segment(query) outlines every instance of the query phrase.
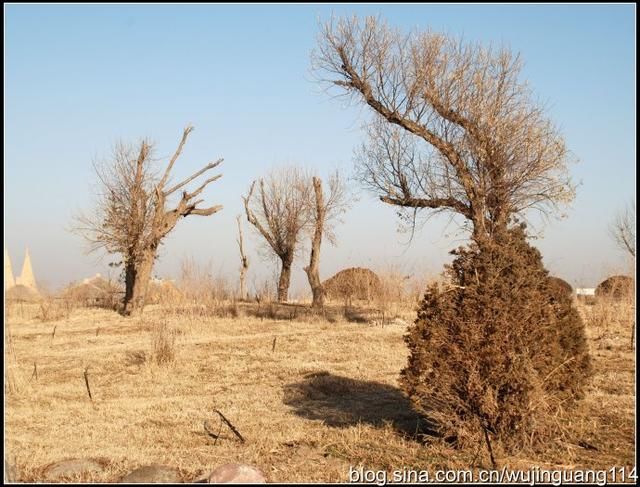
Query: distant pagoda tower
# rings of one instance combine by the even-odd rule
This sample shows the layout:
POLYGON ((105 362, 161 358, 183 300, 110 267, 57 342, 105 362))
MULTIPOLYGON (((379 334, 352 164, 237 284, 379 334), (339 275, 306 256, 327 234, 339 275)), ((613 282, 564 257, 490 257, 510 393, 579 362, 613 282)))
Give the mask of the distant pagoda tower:
POLYGON ((4 253, 4 275, 5 291, 15 286, 15 282, 11 262, 10 257, 5 246, 4 253))
POLYGON ((25 251, 25 256, 23 264, 22 271, 20 275, 16 280, 16 285, 22 285, 37 292, 37 287, 35 278, 33 272, 28 247, 25 251))

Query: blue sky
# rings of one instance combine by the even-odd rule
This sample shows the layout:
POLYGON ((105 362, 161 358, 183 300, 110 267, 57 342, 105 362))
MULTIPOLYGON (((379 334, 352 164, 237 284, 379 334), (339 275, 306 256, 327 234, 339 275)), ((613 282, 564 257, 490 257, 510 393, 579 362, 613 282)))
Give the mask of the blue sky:
MULTIPOLYGON (((37 278, 52 288, 100 272, 106 275, 106 260, 85 253, 86 243, 68 231, 74 212, 92 205, 92 160, 106 157, 117 139, 134 142, 145 136, 156 141, 158 156, 171 155, 187 122, 196 127, 174 172, 176 179, 187 176, 211 160, 224 156, 223 178, 206 190, 207 203, 224 205, 224 211, 210 218, 193 217, 182 221, 163 247, 156 275, 177 277, 182 259, 187 256, 235 280, 238 266, 235 219, 242 209, 241 198, 253 179, 280 164, 302 164, 325 175, 335 168, 351 174, 353 150, 362 139, 360 128, 368 115, 367 110, 327 97, 311 77, 309 58, 317 37, 318 21, 332 15, 382 15, 392 25, 406 29, 427 27, 476 41, 507 44, 525 60, 524 74, 538 96, 549 104, 549 116, 561 127, 569 146, 580 162, 570 168, 579 190, 564 219, 536 226, 539 246, 549 270, 577 285, 592 286, 608 273, 625 268, 624 256, 608 236, 608 225, 616 211, 635 195, 635 5, 511 5, 16 5, 5 5, 5 164, 5 243, 17 274, 28 245, 37 278)), ((338 229, 338 247, 324 246, 321 267, 323 279, 345 266, 396 267, 411 273, 438 273, 450 258, 447 252, 465 237, 444 218, 433 218, 407 246, 407 236, 397 233, 394 211, 363 192, 338 229)), ((272 265, 259 261, 257 236, 248 231, 251 262, 249 283, 270 277, 272 265)), ((301 260, 294 273, 294 289, 306 289, 301 260)))

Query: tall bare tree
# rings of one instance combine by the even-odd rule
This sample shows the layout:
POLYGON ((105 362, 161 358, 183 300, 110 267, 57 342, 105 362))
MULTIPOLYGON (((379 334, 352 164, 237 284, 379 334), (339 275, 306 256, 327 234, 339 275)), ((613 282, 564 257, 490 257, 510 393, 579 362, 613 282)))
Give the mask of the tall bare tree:
POLYGON ((238 233, 238 237, 237 241, 239 248, 241 265, 240 266, 240 299, 244 300, 247 298, 245 282, 246 282, 246 274, 248 270, 249 264, 249 260, 247 255, 245 254, 244 249, 243 237, 241 221, 241 215, 237 216, 238 233))
POLYGON ((432 32, 403 34, 377 19, 369 17, 362 21, 355 17, 350 19, 332 19, 323 25, 312 61, 314 71, 320 80, 369 106, 374 113, 369 142, 362 155, 361 174, 364 180, 386 203, 409 209, 447 210, 463 215, 472 224, 472 238, 481 245, 506 228, 510 217, 532 208, 547 212, 560 203, 568 201, 575 195, 567 171, 569 154, 562 136, 535 101, 527 85, 519 80, 522 64, 519 57, 506 49, 495 50, 432 32))
POLYGON ((610 229, 613 238, 620 248, 624 251, 628 253, 634 258, 636 254, 636 214, 635 199, 627 204, 623 209, 618 212, 614 220, 610 229))
POLYGON ((121 254, 125 277, 124 315, 134 314, 142 310, 157 251, 164 238, 173 230, 180 218, 192 215, 209 216, 221 210, 221 204, 205 208, 198 207, 204 200, 197 198, 209 184, 220 178, 221 174, 214 175, 205 180, 190 193, 184 189, 188 184, 220 164, 222 159, 209 163, 200 170, 176 184, 168 186, 171 172, 193 128, 188 125, 184 130, 180 143, 161 176, 156 173, 152 160, 153 146, 144 139, 138 149, 121 144, 116 146, 111 160, 101 165, 94 164, 99 184, 98 199, 95 211, 91 216, 81 215, 77 218, 78 223, 76 230, 91 243, 90 250, 105 249, 109 254, 121 254), (181 196, 173 208, 168 209, 168 199, 182 189, 181 196))
POLYGON ((305 269, 313 295, 312 307, 321 308, 324 304, 324 291, 319 273, 320 251, 323 234, 331 243, 335 243, 335 236, 332 225, 338 216, 346 210, 348 206, 346 184, 337 172, 328 179, 329 193, 326 200, 322 185, 322 180, 314 175, 312 182, 315 197, 311 200, 309 210, 312 215, 310 219, 313 233, 311 243, 311 251, 309 265, 305 269))
POLYGON ((268 251, 276 256, 281 262, 281 270, 278 285, 278 301, 287 302, 291 271, 301 232, 309 222, 308 210, 309 190, 308 178, 301 169, 292 167, 273 171, 264 178, 259 179, 257 193, 254 193, 256 181, 252 183, 248 195, 243 198, 247 219, 265 240, 268 251))

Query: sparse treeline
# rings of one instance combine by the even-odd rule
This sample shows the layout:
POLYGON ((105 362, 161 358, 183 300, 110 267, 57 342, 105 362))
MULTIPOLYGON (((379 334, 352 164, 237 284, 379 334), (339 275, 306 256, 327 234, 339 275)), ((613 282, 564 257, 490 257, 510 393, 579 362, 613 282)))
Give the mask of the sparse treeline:
MULTIPOLYGON (((411 353, 401 376, 401 384, 416 406, 435 421, 440 433, 459 447, 474 447, 483 442, 494 465, 496 450, 509 454, 563 434, 557 419, 583 395, 591 370, 583 322, 566 289, 545 270, 540 252, 530 245, 522 217, 532 209, 550 215, 574 197, 574 187, 568 175, 569 153, 564 138, 521 77, 520 55, 429 31, 404 34, 375 18, 333 19, 322 25, 312 67, 321 82, 370 109, 366 139, 355 155, 357 179, 384 203, 397 207, 411 224, 421 212, 449 212, 462 217, 470 238, 468 244, 452 251, 455 259, 445 270, 445 282, 428 286, 420 305, 417 319, 404 337, 411 353)), ((212 163, 174 187, 165 188, 170 172, 191 129, 186 129, 179 147, 160 179, 150 169, 150 144, 142 142, 136 159, 131 149, 119 148, 109 169, 97 171, 103 188, 96 218, 85 218, 83 229, 95 246, 122 255, 126 279, 125 314, 141 308, 158 245, 182 216, 214 214, 220 206, 199 210, 197 197, 216 175, 190 193, 184 191, 175 209, 165 210, 165 199, 221 162, 212 163)), ((319 275, 323 239, 335 243, 334 227, 349 205, 346 181, 336 172, 324 181, 317 174, 298 167, 282 167, 254 180, 242 199, 247 220, 263 242, 266 253, 280 261, 276 299, 287 302, 293 263, 308 248, 305 269, 313 296, 312 308, 322 308, 326 293, 319 275)), ((613 234, 624 249, 635 256, 635 206, 616 221, 613 234)), ((246 298, 245 282, 248 265, 239 217, 240 297, 246 298)))
MULTIPOLYGON (((209 184, 220 178, 221 174, 208 178, 191 193, 183 189, 189 183, 220 164, 222 159, 215 161, 181 182, 166 189, 170 173, 193 127, 187 127, 176 151, 161 177, 154 172, 152 165, 153 145, 147 141, 142 141, 137 149, 123 144, 117 145, 109 161, 94 165, 99 183, 98 201, 93 215, 82 214, 77 217, 76 231, 90 242, 92 250, 103 249, 122 258, 114 265, 122 266, 125 289, 122 311, 125 315, 136 314, 143 308, 159 245, 181 217, 192 215, 210 216, 222 209, 221 205, 205 208, 197 207, 204 200, 196 199, 209 184), (173 209, 167 209, 167 199, 182 188, 181 198, 173 209)), ((281 267, 277 290, 277 300, 287 302, 292 266, 296 255, 300 253, 301 240, 307 236, 311 240, 309 263, 305 268, 313 294, 313 308, 321 307, 325 301, 319 272, 321 244, 323 237, 335 244, 333 228, 339 217, 348 207, 346 184, 337 171, 328 177, 326 195, 321 179, 300 168, 287 167, 273 171, 259 180, 251 185, 247 196, 243 198, 246 217, 264 240, 266 251, 280 259, 281 267)), ((247 299, 246 279, 249 263, 245 250, 240 217, 238 217, 238 243, 240 254, 240 299, 247 299)))

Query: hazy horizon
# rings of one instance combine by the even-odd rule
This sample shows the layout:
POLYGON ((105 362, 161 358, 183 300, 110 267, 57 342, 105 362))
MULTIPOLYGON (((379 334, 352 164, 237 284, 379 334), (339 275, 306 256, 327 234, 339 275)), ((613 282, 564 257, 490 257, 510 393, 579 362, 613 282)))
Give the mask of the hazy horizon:
MULTIPOLYGON (((325 176, 338 167, 346 177, 352 174, 352 151, 363 140, 360 127, 370 114, 367 109, 328 97, 310 75, 309 61, 318 30, 317 20, 331 15, 378 14, 402 30, 431 27, 472 41, 506 43, 523 56, 524 74, 538 97, 548 103, 548 116, 560 127, 577 162, 569 168, 578 185, 576 199, 564 211, 567 217, 544 222, 532 215, 536 239, 532 243, 541 250, 547 269, 576 286, 593 287, 609 274, 628 271, 628 261, 608 233, 616 212, 635 196, 635 5, 16 5, 5 5, 5 132, 4 241, 16 276, 20 273, 25 246, 29 249, 36 279, 53 290, 98 273, 108 275, 110 259, 85 254, 86 242, 68 231, 75 212, 92 208, 93 160, 106 158, 117 141, 135 142, 146 136, 153 140, 162 165, 176 148, 184 127, 191 122, 195 128, 173 173, 176 181, 221 156, 223 177, 204 192, 205 204, 224 204, 223 211, 211 217, 194 217, 181 221, 162 247, 154 275, 177 279, 182 259, 188 257, 235 282, 239 279, 236 216, 243 213, 241 198, 253 180, 277 165, 300 164, 325 176)), ((338 246, 323 243, 320 269, 322 280, 347 267, 367 267, 381 271, 395 266, 407 274, 436 276, 451 259, 448 251, 462 243, 466 235, 444 214, 425 223, 407 246, 408 234, 398 233, 395 210, 357 188, 358 199, 336 230, 338 246)), ((260 240, 243 217, 245 240, 250 260, 249 289, 272 274, 273 265, 258 255, 260 240)), ((309 289, 302 269, 309 256, 296 260, 292 283, 293 296, 309 289)))

